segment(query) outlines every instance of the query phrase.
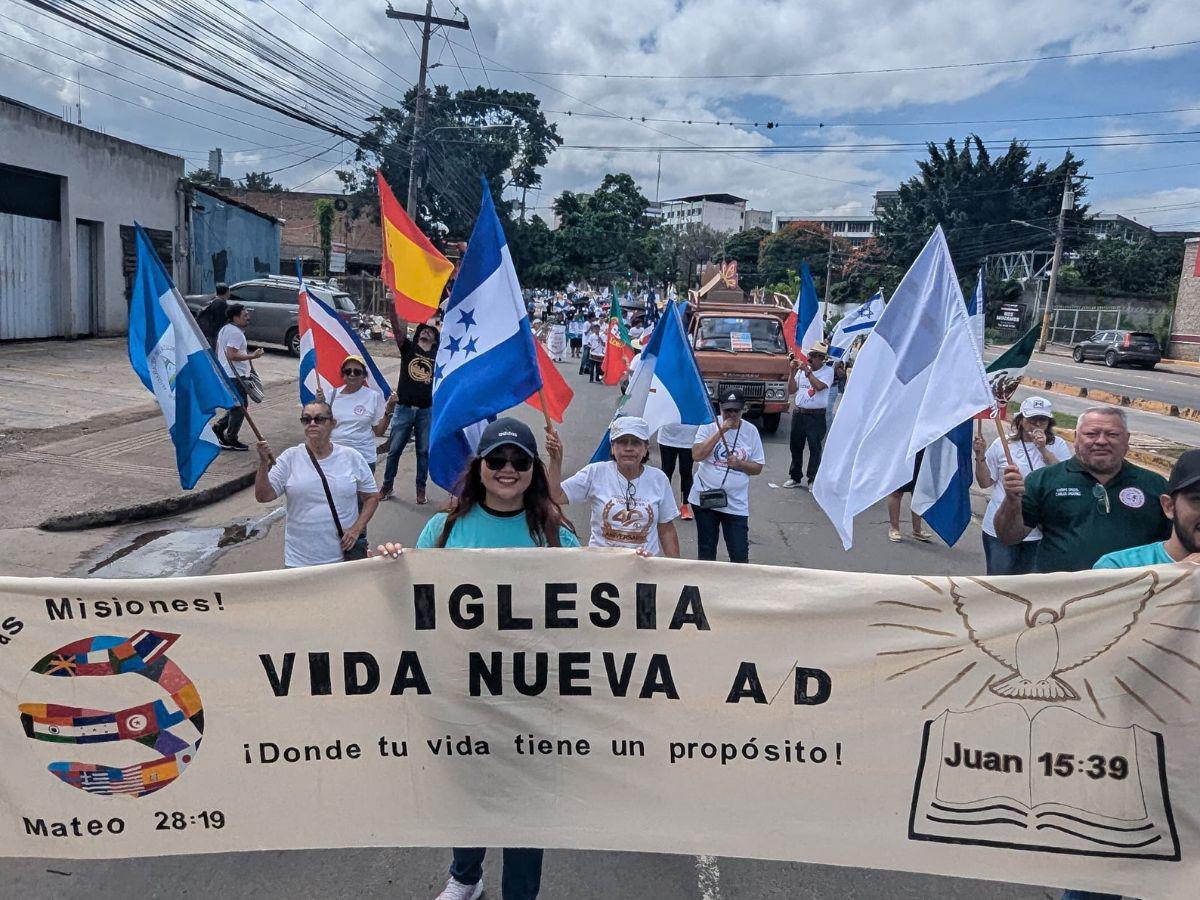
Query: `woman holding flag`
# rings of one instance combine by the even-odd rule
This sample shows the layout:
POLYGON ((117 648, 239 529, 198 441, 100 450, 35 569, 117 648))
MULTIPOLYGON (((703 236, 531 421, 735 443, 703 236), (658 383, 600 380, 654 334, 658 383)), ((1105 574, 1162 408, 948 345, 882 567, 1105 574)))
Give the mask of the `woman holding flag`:
POLYGON ((563 444, 554 430, 547 432, 548 473, 555 501, 560 504, 587 502, 590 508, 591 532, 588 546, 635 549, 649 556, 680 557, 679 541, 674 522, 680 513, 674 498, 670 482, 661 470, 646 464, 649 458, 649 426, 645 419, 637 416, 621 416, 608 429, 612 459, 588 464, 568 479, 562 480, 563 444))

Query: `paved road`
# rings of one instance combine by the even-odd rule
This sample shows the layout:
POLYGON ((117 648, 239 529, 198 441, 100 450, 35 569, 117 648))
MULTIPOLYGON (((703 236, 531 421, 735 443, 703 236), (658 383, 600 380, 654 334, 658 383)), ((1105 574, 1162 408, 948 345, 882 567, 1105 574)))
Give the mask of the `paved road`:
MULTIPOLYGON (((1069 356, 1047 353, 1035 354, 1027 371, 1027 375, 1149 400, 1156 400, 1180 406, 1200 407, 1200 377, 1176 371, 1149 371, 1126 367, 1111 369, 1099 362, 1075 363, 1069 356)), ((985 361, 990 362, 1000 355, 1001 349, 988 347, 984 352, 985 361)))
MULTIPOLYGON (((317 898, 350 896, 428 900, 440 889, 449 855, 445 848, 250 853, 103 862, 0 860, 2 895, 32 900, 123 900, 128 897, 317 898)), ((645 854, 553 851, 547 855, 543 896, 547 900, 778 900, 785 898, 971 898, 975 900, 1042 900, 1058 895, 1051 889, 897 873, 754 860, 645 854)), ((0 571, 36 574, 40 562, 43 574, 131 575, 245 571, 278 568, 282 553, 282 528, 277 518, 247 529, 272 509, 255 504, 248 491, 201 511, 178 519, 69 535, 13 531, 7 548, 0 548, 0 571)), ((768 464, 752 486, 752 560, 769 564, 905 573, 973 573, 984 569, 978 527, 974 523, 958 547, 887 542, 886 512, 880 506, 859 517, 855 549, 845 553, 809 492, 771 488, 787 479, 786 418, 781 433, 765 441, 768 464)), ((617 397, 612 389, 589 385, 572 375, 577 397, 564 430, 568 468, 584 463, 617 397)), ((397 482, 403 499, 386 502, 371 525, 372 538, 394 537, 411 544, 433 507, 417 507, 411 503, 412 456, 407 455, 397 482)), ((490 897, 499 900, 497 862, 492 862, 486 876, 490 897)), ((682 522, 683 553, 695 553, 694 527, 682 522)), ((535 424, 539 414, 523 410, 520 415, 535 424)), ((577 522, 585 519, 581 509, 570 510, 577 522)), ((770 829, 770 822, 737 824, 770 829)))

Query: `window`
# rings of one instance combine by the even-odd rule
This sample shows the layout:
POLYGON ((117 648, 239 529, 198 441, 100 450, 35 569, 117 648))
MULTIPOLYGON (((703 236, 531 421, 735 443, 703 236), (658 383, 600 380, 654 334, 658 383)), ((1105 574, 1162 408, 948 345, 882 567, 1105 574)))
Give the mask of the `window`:
POLYGON ((258 289, 261 291, 261 302, 285 305, 289 304, 298 305, 298 291, 288 288, 273 286, 263 286, 258 289))
POLYGON ((701 320, 697 330, 696 349, 709 349, 732 350, 732 333, 749 333, 753 350, 762 352, 785 353, 787 349, 780 323, 777 319, 705 316, 701 320))
POLYGON ((263 289, 260 285, 248 284, 232 287, 230 291, 230 296, 231 302, 240 303, 254 303, 263 302, 263 289))

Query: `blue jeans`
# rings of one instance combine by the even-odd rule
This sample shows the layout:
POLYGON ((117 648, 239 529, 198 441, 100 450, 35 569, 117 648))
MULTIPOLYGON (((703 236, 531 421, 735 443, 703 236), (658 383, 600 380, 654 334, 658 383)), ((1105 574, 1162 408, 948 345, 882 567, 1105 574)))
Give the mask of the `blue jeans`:
POLYGON ((748 535, 748 516, 735 515, 718 510, 704 509, 697 505, 693 509, 697 529, 698 559, 715 561, 720 532, 723 534, 730 562, 737 563, 748 563, 749 544, 748 535))
POLYGON ((1040 541, 1026 541, 1010 546, 1003 544, 999 539, 984 532, 982 536, 986 562, 986 574, 991 575, 1012 575, 1029 574, 1035 572, 1040 541))
MULTIPOLYGON (((502 900, 535 900, 539 892, 544 850, 532 848, 503 848, 502 900)), ((474 885, 482 879, 485 848, 457 848, 453 849, 453 860, 449 871, 450 875, 463 884, 474 885)))
POLYGON ((420 409, 408 406, 397 405, 392 414, 388 453, 381 487, 387 489, 392 487, 397 470, 400 457, 411 435, 414 439, 417 459, 416 478, 417 489, 424 489, 427 483, 429 451, 429 437, 432 408, 420 409))

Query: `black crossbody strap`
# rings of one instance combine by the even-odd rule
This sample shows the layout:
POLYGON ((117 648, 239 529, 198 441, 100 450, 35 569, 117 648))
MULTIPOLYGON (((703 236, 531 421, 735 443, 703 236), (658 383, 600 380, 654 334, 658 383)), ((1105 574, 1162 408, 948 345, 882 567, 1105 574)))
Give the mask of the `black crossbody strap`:
POLYGON ((344 533, 326 477, 317 459, 311 449, 305 443, 305 448, 312 463, 321 481, 327 502, 338 534, 339 540, 344 537, 344 533))

